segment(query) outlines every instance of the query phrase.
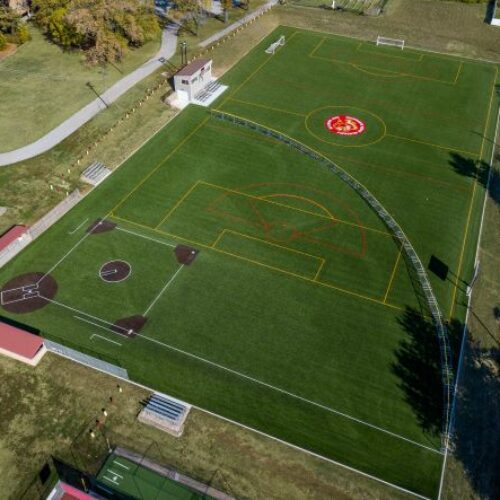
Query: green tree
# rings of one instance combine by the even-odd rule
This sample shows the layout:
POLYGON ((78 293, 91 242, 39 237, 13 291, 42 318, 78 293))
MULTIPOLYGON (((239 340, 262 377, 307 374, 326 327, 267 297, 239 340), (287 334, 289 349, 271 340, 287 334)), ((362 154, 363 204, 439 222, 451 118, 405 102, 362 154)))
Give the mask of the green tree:
POLYGON ((16 37, 19 44, 23 44, 30 40, 31 36, 28 27, 25 23, 23 23, 18 26, 16 33, 16 37))
POLYGON ((0 51, 4 49, 6 47, 7 43, 6 37, 1 32, 0 35, 0 51))

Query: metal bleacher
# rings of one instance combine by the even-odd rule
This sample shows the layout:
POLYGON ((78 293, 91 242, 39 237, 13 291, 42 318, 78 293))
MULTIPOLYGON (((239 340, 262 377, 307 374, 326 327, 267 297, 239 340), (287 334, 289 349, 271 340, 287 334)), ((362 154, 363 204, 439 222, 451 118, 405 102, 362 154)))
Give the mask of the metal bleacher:
POLYGON ((146 404, 144 410, 153 414, 158 418, 169 421, 171 424, 176 425, 182 422, 189 409, 187 406, 175 400, 173 400, 159 394, 152 394, 146 404))
POLYGON ((106 167, 103 163, 96 161, 89 166, 85 169, 81 175, 81 179, 82 181, 95 186, 104 180, 107 176, 111 174, 111 170, 106 167))
POLYGON ((221 84, 216 80, 214 80, 206 86, 199 92, 194 96, 195 101, 205 102, 206 101, 221 87, 221 84))

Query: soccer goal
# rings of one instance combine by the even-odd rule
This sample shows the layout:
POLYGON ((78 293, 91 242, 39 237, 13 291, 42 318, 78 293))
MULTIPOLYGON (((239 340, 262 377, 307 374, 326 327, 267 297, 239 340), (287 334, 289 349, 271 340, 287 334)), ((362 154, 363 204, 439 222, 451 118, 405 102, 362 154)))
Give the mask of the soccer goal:
POLYGON ((382 45, 386 45, 398 47, 402 50, 404 49, 405 41, 401 39, 397 39, 385 37, 377 36, 376 44, 377 46, 382 45))
POLYGON ((268 54, 274 54, 278 47, 286 45, 285 44, 285 36, 283 35, 275 42, 270 45, 265 51, 268 54))

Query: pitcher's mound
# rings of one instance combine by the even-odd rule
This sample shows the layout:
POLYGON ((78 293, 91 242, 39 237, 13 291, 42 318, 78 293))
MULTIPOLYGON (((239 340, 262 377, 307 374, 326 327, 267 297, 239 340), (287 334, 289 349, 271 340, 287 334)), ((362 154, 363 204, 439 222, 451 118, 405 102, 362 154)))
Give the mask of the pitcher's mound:
POLYGON ((46 306, 50 302, 46 299, 53 299, 56 295, 58 287, 55 279, 51 276, 41 272, 31 272, 16 277, 5 283, 0 291, 0 304, 6 311, 19 314, 33 312, 46 306))
POLYGON ((190 265, 196 258, 199 252, 199 250, 189 246, 179 244, 175 247, 174 252, 177 259, 178 263, 185 265, 190 265))
POLYGON ((127 337, 132 338, 136 336, 137 334, 143 327, 147 321, 147 317, 140 315, 135 315, 129 317, 123 318, 116 321, 111 328, 115 332, 127 337))

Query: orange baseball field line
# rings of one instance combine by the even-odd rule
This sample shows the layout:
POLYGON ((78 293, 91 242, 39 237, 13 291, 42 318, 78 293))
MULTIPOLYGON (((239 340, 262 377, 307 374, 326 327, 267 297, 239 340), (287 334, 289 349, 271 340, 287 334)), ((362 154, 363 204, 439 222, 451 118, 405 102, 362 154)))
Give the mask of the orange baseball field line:
POLYGON ((477 152, 473 152, 461 150, 453 147, 441 145, 425 141, 399 136, 393 134, 387 133, 386 136, 392 138, 399 140, 411 142, 425 145, 436 148, 460 153, 468 155, 474 157, 479 157, 481 153, 477 152))
POLYGON ((361 229, 374 232, 392 238, 392 234, 388 232, 347 221, 333 217, 325 216, 318 213, 306 210, 296 207, 267 199, 267 196, 257 196, 253 195, 229 188, 228 188, 204 181, 198 181, 200 185, 203 184, 213 188, 218 189, 252 199, 263 201, 267 203, 307 214, 312 216, 329 220, 334 220, 339 223, 344 224, 361 229))
POLYGON ((202 121, 186 136, 179 142, 175 148, 154 167, 136 186, 115 205, 110 211, 110 214, 114 212, 135 192, 156 172, 159 168, 169 160, 172 155, 176 152, 190 139, 207 123, 210 118, 210 115, 202 121))
POLYGON ((393 283, 402 254, 402 246, 401 246, 397 255, 396 259, 390 278, 389 282, 387 286, 386 292, 384 296, 383 302, 386 303, 388 297, 393 283))
POLYGON ((455 86, 457 84, 458 80, 463 68, 463 62, 461 62, 459 66, 459 68, 456 75, 454 82, 455 86))
POLYGON ((117 220, 161 234, 170 238, 184 241, 193 245, 213 251, 217 253, 230 256, 266 268, 300 279, 312 284, 332 289, 345 294, 380 305, 396 310, 404 310, 404 308, 392 304, 388 302, 385 303, 379 299, 363 295, 356 292, 335 286, 331 284, 319 281, 299 275, 255 261, 231 253, 217 248, 213 248, 209 245, 199 242, 149 226, 109 214, 108 216, 117 220))
POLYGON ((226 102, 230 100, 236 102, 246 105, 266 109, 283 113, 301 117, 305 117, 307 115, 304 113, 299 113, 283 109, 270 106, 264 104, 260 104, 252 102, 246 101, 232 97, 229 97, 226 101, 226 102))
MULTIPOLYGON (((457 277, 461 276, 466 243, 467 241, 470 224, 478 181, 476 178, 473 184, 472 194, 469 206, 468 213, 465 225, 463 239, 457 270, 457 277)), ((492 84, 489 105, 483 131, 483 138, 479 158, 482 160, 488 127, 490 120, 495 88, 498 77, 498 66, 496 66, 492 84)), ((451 321, 454 311, 458 286, 457 284, 453 287, 450 310, 448 317, 451 321)), ((492 168, 491 164, 489 168, 492 168)))
POLYGON ((305 256, 319 261, 319 267, 315 274, 315 278, 317 276, 319 271, 325 263, 325 259, 321 257, 301 251, 293 249, 289 247, 272 242, 265 239, 256 237, 242 233, 226 228, 225 230, 224 228, 211 246, 212 249, 217 249, 217 246, 226 234, 230 233, 244 238, 252 240, 290 252, 305 256))

